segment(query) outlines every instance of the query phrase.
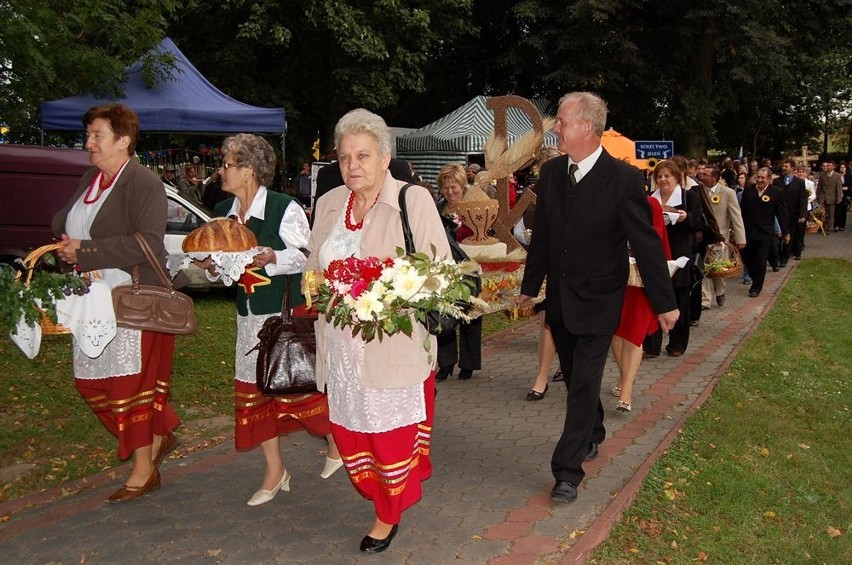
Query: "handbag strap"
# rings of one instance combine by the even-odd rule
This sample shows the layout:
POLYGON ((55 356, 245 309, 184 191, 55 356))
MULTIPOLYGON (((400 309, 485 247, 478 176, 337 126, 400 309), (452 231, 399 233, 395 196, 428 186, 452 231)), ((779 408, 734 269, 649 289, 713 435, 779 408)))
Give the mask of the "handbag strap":
POLYGON ((285 322, 291 322, 291 299, 290 295, 291 291, 291 279, 292 275, 285 275, 285 282, 284 297, 282 302, 281 319, 285 322))
MULTIPOLYGON (((134 232, 133 236, 140 246, 146 258, 153 268, 159 278, 162 285, 170 291, 174 290, 171 281, 166 274, 156 257, 153 251, 144 237, 138 232, 134 232)), ((133 267, 133 274, 132 276, 134 284, 138 284, 139 276, 138 264, 133 267)))
POLYGON ((407 189, 413 185, 410 183, 406 183, 400 190, 399 197, 400 217, 401 215, 402 228, 405 244, 405 249, 407 254, 415 253, 416 250, 414 245, 413 238, 409 223, 406 202, 406 197, 407 189))

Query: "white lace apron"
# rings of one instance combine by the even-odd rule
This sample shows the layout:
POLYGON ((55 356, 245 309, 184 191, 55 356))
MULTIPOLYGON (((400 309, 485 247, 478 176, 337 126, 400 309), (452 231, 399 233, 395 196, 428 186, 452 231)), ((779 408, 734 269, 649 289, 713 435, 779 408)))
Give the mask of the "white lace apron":
MULTIPOLYGON (((426 416, 424 388, 422 382, 408 387, 383 389, 367 387, 361 383, 361 374, 364 364, 364 340, 351 337, 351 329, 334 327, 328 322, 325 330, 327 350, 317 354, 325 354, 328 373, 327 391, 330 421, 352 431, 367 433, 380 433, 424 421, 426 416)), ((338 218, 335 226, 318 252, 321 268, 326 269, 332 260, 357 255, 360 247, 361 230, 353 232, 345 228, 344 221, 345 207, 338 218)))

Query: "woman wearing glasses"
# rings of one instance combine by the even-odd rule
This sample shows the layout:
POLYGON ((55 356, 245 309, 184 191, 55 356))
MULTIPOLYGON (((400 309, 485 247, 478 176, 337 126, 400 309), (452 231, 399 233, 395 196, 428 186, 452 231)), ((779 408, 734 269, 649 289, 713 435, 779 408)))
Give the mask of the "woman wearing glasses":
MULTIPOLYGON (((257 342, 257 334, 267 319, 280 314, 285 290, 285 278, 291 275, 291 304, 300 304, 300 276, 307 258, 301 250, 306 247, 310 233, 307 218, 300 204, 288 196, 267 189, 274 177, 276 156, 270 144, 262 137, 250 134, 238 134, 225 139, 222 149, 224 157, 220 172, 223 191, 234 196, 217 204, 214 211, 217 216, 235 217, 255 234, 263 252, 257 255, 238 283, 236 302, 238 311, 235 362, 235 448, 244 452, 260 445, 265 459, 266 469, 261 486, 248 501, 248 506, 257 506, 273 500, 280 490, 289 491, 290 476, 281 458, 279 434, 302 427, 315 436, 325 436, 328 441, 328 454, 321 478, 328 478, 343 465, 331 434, 326 395, 317 393, 266 397, 261 394, 256 385, 255 371, 257 352, 252 350, 257 342)), ((202 266, 213 269, 208 258, 202 266)))

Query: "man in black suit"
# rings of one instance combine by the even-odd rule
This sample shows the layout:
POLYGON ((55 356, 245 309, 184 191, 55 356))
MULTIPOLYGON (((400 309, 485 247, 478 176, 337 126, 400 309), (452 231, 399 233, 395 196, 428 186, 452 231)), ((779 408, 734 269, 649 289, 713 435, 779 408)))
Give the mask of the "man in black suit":
POLYGON ((742 193, 741 208, 746 234, 747 243, 743 253, 743 261, 752 279, 752 284, 749 291, 749 297, 757 297, 761 292, 765 278, 767 262, 775 228, 775 218, 780 226, 783 241, 786 245, 790 240, 787 224, 788 217, 784 194, 781 188, 770 184, 772 177, 771 169, 766 166, 757 170, 756 184, 747 186, 742 193))
POLYGON ((582 461, 596 457, 598 445, 605 437, 600 391, 603 371, 612 337, 619 323, 628 275, 628 239, 636 258, 649 300, 664 330, 670 330, 679 316, 661 240, 652 226, 651 210, 644 193, 642 172, 610 156, 601 146, 600 141, 606 122, 606 103, 593 93, 571 93, 561 98, 554 132, 558 138, 558 148, 565 156, 552 159, 543 165, 537 187, 537 204, 530 246, 518 306, 527 309, 547 277, 546 319, 554 339, 568 390, 567 411, 562 434, 552 457, 551 466, 556 483, 550 495, 553 501, 570 502, 576 499, 578 486, 584 477, 582 461))
POLYGON ((787 213, 788 227, 790 234, 789 242, 781 244, 780 267, 785 267, 791 255, 800 260, 804 240, 805 228, 807 217, 807 202, 808 196, 804 181, 796 176, 796 164, 794 159, 785 159, 781 166, 783 174, 774 180, 773 184, 783 190, 787 213))

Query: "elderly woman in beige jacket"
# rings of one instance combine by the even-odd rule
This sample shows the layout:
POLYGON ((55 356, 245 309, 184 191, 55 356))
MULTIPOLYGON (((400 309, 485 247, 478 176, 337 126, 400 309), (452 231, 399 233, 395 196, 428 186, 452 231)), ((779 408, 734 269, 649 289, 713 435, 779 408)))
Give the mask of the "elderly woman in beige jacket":
MULTIPOLYGON (((367 499, 373 501, 377 518, 360 544, 361 551, 373 553, 386 550, 396 534, 402 512, 421 499, 421 482, 431 476, 430 448, 434 403, 434 361, 423 345, 428 337, 432 352, 437 351, 436 340, 417 322, 410 337, 401 333, 366 343, 347 328, 335 328, 321 317, 317 323, 317 378, 319 390, 327 389, 332 432, 353 485, 367 499)), ((364 109, 356 109, 343 116, 335 127, 335 140, 344 184, 332 190, 317 201, 306 272, 326 269, 332 260, 348 257, 395 257, 397 248, 405 248, 398 196, 404 183, 393 178, 388 171, 391 151, 390 132, 382 118, 364 109)), ((449 243, 430 193, 425 189, 414 185, 406 192, 406 206, 416 249, 431 254, 433 245, 437 257, 450 257, 449 243)))

